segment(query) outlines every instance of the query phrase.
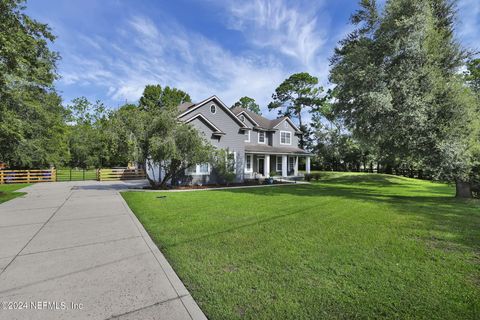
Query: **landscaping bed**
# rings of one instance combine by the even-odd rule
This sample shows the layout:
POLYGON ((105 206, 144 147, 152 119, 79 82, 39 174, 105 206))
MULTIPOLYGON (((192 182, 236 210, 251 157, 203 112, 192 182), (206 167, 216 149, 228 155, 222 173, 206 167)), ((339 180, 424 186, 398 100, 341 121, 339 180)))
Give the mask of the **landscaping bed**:
MULTIPOLYGON (((189 185, 171 186, 167 189, 172 190, 187 190, 204 189, 227 188, 252 186, 269 185, 273 185, 290 184, 295 182, 290 182, 280 181, 274 180, 273 183, 266 183, 260 180, 248 180, 241 183, 231 183, 227 185, 225 184, 207 184, 197 185, 199 184, 189 185)), ((161 189, 150 187, 152 186, 146 186, 142 189, 151 190, 161 190, 161 189)))

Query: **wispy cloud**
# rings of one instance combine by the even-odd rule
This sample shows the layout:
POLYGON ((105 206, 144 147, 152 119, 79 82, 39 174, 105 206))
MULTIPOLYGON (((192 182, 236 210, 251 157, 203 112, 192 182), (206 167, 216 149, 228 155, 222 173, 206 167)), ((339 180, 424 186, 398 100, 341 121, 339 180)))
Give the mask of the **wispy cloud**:
POLYGON ((134 16, 129 22, 133 29, 137 31, 137 32, 145 37, 152 38, 150 39, 154 39, 159 36, 158 35, 158 31, 156 27, 152 21, 148 19, 144 18, 140 16, 134 16))
POLYGON ((323 1, 303 3, 299 1, 290 2, 279 0, 251 0, 242 2, 234 1, 221 1, 220 4, 229 12, 227 21, 230 28, 241 31, 246 34, 246 38, 258 47, 268 47, 294 59, 301 65, 309 69, 316 69, 318 65, 318 57, 328 40, 327 29, 322 27, 329 21, 328 16, 322 16, 318 11, 323 1))
POLYGON ((80 36, 84 42, 90 44, 92 51, 87 55, 81 57, 73 53, 67 54, 68 64, 64 64, 62 81, 68 85, 73 84, 84 85, 94 82, 103 86, 110 99, 116 101, 135 101, 140 97, 145 85, 157 83, 178 87, 190 93, 194 99, 199 100, 216 93, 230 105, 245 94, 256 98, 262 105, 266 105, 276 85, 282 81, 286 74, 280 62, 272 56, 235 55, 216 43, 195 32, 187 31, 174 22, 156 24, 150 19, 144 16, 134 16, 124 23, 117 39, 102 40, 89 38, 85 35, 80 36), (129 46, 121 45, 129 41, 129 46))

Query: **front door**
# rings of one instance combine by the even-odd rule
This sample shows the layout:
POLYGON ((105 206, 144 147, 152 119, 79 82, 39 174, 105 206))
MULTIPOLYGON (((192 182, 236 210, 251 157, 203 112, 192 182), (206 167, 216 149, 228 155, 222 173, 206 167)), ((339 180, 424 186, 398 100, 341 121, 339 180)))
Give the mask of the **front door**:
POLYGON ((264 168, 264 163, 265 159, 263 158, 258 158, 258 166, 257 170, 259 174, 265 175, 264 168))

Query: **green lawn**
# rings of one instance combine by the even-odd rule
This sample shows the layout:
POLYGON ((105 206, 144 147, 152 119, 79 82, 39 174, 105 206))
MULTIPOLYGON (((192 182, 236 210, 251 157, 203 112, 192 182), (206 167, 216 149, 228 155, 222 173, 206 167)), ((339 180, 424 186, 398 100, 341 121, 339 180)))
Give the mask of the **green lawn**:
POLYGON ((16 197, 21 196, 25 194, 24 192, 13 192, 15 191, 30 185, 31 184, 3 184, 1 185, 0 186, 0 203, 2 203, 12 199, 16 197))
POLYGON ((124 197, 208 317, 212 319, 364 319, 371 318, 396 319, 480 319, 480 202, 455 200, 451 186, 406 178, 375 174, 325 173, 321 181, 306 185, 282 186, 262 188, 174 193, 125 192, 124 197))

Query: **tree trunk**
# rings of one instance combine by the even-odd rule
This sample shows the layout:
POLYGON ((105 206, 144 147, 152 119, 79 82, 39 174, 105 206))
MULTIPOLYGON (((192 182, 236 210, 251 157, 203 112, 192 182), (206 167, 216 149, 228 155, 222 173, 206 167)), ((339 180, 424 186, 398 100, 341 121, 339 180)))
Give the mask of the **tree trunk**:
POLYGON ((301 133, 300 138, 299 145, 300 143, 300 148, 304 148, 305 141, 304 140, 303 124, 302 121, 301 112, 302 108, 301 107, 298 113, 299 124, 300 128, 299 128, 302 133, 301 133))
POLYGON ((471 183, 458 180, 455 181, 456 185, 456 198, 472 198, 472 196, 471 183))

